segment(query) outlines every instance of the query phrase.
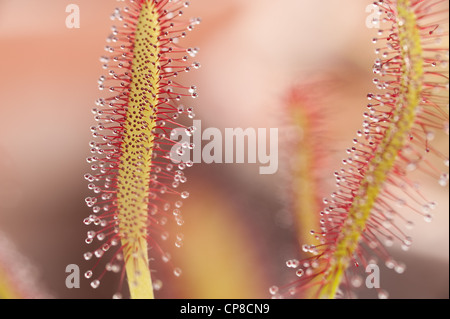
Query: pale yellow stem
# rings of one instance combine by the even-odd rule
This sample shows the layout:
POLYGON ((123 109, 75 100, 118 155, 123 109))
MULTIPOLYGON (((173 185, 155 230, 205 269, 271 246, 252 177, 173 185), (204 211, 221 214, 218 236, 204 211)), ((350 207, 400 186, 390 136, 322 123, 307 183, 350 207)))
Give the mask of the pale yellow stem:
POLYGON ((155 112, 158 102, 159 55, 160 49, 158 37, 160 33, 159 16, 153 1, 148 1, 142 7, 135 32, 130 89, 128 106, 123 129, 123 136, 117 186, 118 218, 128 281, 132 298, 153 298, 153 292, 151 276, 148 263, 148 247, 147 242, 149 182, 153 148, 153 130, 155 126, 155 112))

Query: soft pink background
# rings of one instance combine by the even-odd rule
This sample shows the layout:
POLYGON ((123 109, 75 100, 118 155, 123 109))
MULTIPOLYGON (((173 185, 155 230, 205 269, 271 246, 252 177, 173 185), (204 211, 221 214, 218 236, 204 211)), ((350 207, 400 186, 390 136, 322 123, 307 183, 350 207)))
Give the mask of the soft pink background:
MULTIPOLYGON (((45 289, 58 298, 110 297, 114 289, 107 286, 94 293, 83 280, 81 289, 68 290, 64 285, 66 264, 76 263, 83 267, 84 238, 87 228, 81 220, 90 213, 83 199, 90 194, 82 175, 90 170, 85 161, 91 136, 89 128, 95 122, 90 111, 99 95, 96 80, 103 73, 98 57, 104 54, 103 48, 112 23, 108 17, 118 3, 112 0, 81 0, 73 1, 51 0, 0 0, 0 228, 16 245, 18 250, 32 262, 45 289), (65 28, 65 6, 71 3, 79 4, 81 11, 81 29, 65 28)), ((335 141, 329 146, 335 155, 337 167, 356 130, 360 128, 367 94, 374 91, 371 71, 374 47, 370 40, 375 31, 365 27, 366 7, 372 1, 336 0, 278 0, 192 0, 186 16, 201 16, 203 21, 183 44, 202 48, 197 58, 203 66, 200 70, 189 74, 186 80, 197 85, 200 98, 191 102, 204 126, 224 127, 276 127, 281 113, 280 102, 288 87, 294 82, 324 73, 333 78, 336 86, 331 88, 327 97, 332 118, 329 125, 335 141)), ((286 280, 285 260, 293 256, 296 240, 274 221, 281 206, 277 193, 289 191, 280 184, 280 175, 262 176, 255 165, 224 165, 197 166, 188 174, 191 197, 186 203, 184 231, 189 235, 178 260, 185 258, 183 278, 168 282, 159 296, 165 298, 191 297, 268 298, 268 287, 286 280), (227 232, 214 231, 214 227, 229 227, 227 232), (215 242, 215 248, 201 246, 209 242, 215 242), (209 286, 202 285, 201 281, 212 280, 209 286)), ((407 254, 393 249, 395 257, 407 263, 407 272, 400 276, 383 268, 382 284, 397 298, 448 298, 448 255, 449 249, 448 188, 439 187, 436 182, 423 179, 421 183, 428 198, 440 202, 433 223, 427 224, 418 218, 416 228, 410 232, 415 244, 407 254)))

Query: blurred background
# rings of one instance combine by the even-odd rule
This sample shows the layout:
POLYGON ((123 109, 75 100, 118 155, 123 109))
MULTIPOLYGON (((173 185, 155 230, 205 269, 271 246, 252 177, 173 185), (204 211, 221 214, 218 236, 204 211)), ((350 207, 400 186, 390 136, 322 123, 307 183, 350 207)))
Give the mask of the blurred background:
MULTIPOLYGON (((91 195, 83 175, 90 170, 85 158, 90 155, 88 143, 92 138, 89 128, 94 122, 91 110, 96 99, 102 96, 97 87, 97 78, 104 73, 99 62, 112 23, 108 17, 119 3, 113 0, 0 0, 0 93, 0 231, 24 258, 42 294, 60 298, 111 298, 115 283, 105 283, 95 292, 84 279, 80 289, 66 289, 67 264, 77 264, 84 269, 82 254, 87 250, 84 240, 88 227, 81 222, 90 212, 83 199, 91 195), (79 29, 66 29, 66 6, 72 3, 80 6, 81 24, 79 29)), ((368 93, 374 91, 372 68, 375 48, 371 41, 376 31, 366 27, 367 7, 372 1, 336 0, 245 0, 192 0, 184 16, 200 16, 203 22, 181 43, 186 47, 199 46, 200 52, 196 59, 203 65, 201 69, 191 73, 184 79, 198 87, 199 98, 186 103, 195 107, 196 119, 201 119, 203 127, 230 128, 262 128, 279 127, 283 114, 282 103, 288 89, 296 82, 324 75, 334 83, 323 90, 331 118, 327 128, 332 133, 333 142, 326 141, 332 161, 329 184, 333 183, 331 172, 340 167, 340 161, 361 123, 368 93)), ((189 198, 182 207, 185 221, 181 231, 185 234, 184 247, 171 253, 184 274, 176 279, 165 269, 156 269, 165 284, 156 296, 160 298, 269 298, 268 287, 292 280, 294 275, 285 267, 285 260, 299 257, 295 233, 287 217, 279 212, 284 210, 283 194, 292 191, 281 174, 259 175, 258 165, 242 164, 196 165, 187 171, 189 198)), ((426 197, 439 203, 433 223, 426 223, 418 217, 415 229, 408 231, 415 243, 407 253, 394 246, 392 252, 395 258, 406 263, 407 271, 400 276, 383 267, 381 283, 393 298, 448 298, 449 223, 448 190, 432 179, 422 178, 420 182, 426 197)), ((10 264, 15 254, 0 254, 0 266, 10 264)), ((448 155, 448 139, 441 142, 448 155)))

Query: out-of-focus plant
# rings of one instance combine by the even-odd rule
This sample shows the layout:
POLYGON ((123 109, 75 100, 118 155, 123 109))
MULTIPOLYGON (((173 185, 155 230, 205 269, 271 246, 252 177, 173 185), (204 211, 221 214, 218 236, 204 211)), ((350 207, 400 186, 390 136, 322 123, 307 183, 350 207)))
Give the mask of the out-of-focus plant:
MULTIPOLYGON (((330 88, 330 80, 321 79, 314 81, 303 82, 295 85, 287 91, 287 96, 283 101, 283 119, 281 120, 284 134, 282 138, 283 167, 282 172, 284 184, 289 186, 280 190, 285 213, 290 212, 290 218, 295 227, 298 240, 298 247, 303 247, 306 251, 309 247, 304 243, 313 240, 315 244, 320 244, 319 239, 314 236, 314 230, 320 227, 321 216, 316 213, 324 208, 323 199, 328 188, 325 179, 328 165, 330 161, 331 151, 330 143, 331 139, 329 130, 326 125, 326 120, 329 116, 329 109, 325 107, 324 95, 321 91, 324 86, 330 88)), ((286 260, 286 267, 291 268, 298 268, 299 264, 298 258, 286 260)), ((298 297, 304 298, 309 295, 305 289, 298 297)), ((303 269, 297 269, 297 276, 303 276, 303 269)), ((274 293, 278 292, 278 287, 274 286, 270 291, 274 293)), ((297 290, 291 289, 290 294, 295 295, 297 290)))
POLYGON ((52 297, 46 290, 42 283, 38 278, 37 271, 28 259, 18 252, 17 248, 6 235, 0 232, 0 299, 33 299, 50 298, 52 297))
POLYGON ((291 89, 285 102, 285 110, 290 129, 286 150, 289 168, 286 173, 291 185, 292 194, 286 191, 293 213, 300 245, 311 239, 310 231, 319 227, 319 216, 315 213, 323 207, 322 198, 324 192, 323 169, 327 160, 327 148, 323 141, 330 140, 326 133, 324 120, 325 110, 323 105, 320 101, 320 94, 317 89, 320 83, 297 85, 291 89))

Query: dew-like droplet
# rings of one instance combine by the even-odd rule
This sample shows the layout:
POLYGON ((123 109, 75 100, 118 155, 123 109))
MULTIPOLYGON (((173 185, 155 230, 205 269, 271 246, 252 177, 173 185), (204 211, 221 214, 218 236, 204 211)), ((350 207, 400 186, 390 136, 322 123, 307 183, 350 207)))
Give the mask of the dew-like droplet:
POLYGON ((289 268, 297 268, 299 265, 300 264, 298 260, 294 259, 292 259, 287 261, 286 262, 286 266, 289 268))
POLYGON ((102 249, 96 249, 94 253, 97 258, 101 258, 103 256, 104 252, 102 249))
POLYGON ((403 243, 404 244, 408 246, 412 245, 412 238, 408 236, 404 238, 403 243))
POLYGON ((174 209, 173 211, 173 215, 176 216, 181 216, 181 211, 178 209, 174 209))
POLYGON ((175 245, 177 248, 181 248, 183 246, 183 242, 181 241, 177 241, 176 240, 175 245))
POLYGON ((384 241, 385 246, 390 247, 393 245, 394 241, 392 236, 388 236, 384 241))
POLYGON ((117 264, 113 264, 111 267, 111 271, 115 273, 119 273, 121 269, 121 266, 117 264))
POLYGON ((396 266, 396 264, 395 260, 394 260, 391 258, 390 258, 386 260, 385 264, 387 268, 392 269, 396 266))
POLYGON ((277 286, 273 286, 269 288, 269 293, 272 295, 278 294, 276 293, 279 291, 279 287, 277 286))
POLYGON ((158 279, 154 281, 153 284, 153 288, 156 292, 157 291, 161 290, 163 286, 163 282, 160 280, 158 279))
POLYGON ((425 222, 429 222, 428 223, 432 221, 433 217, 433 215, 429 213, 427 214, 425 214, 424 217, 425 222))
POLYGON ((439 184, 444 187, 448 185, 449 178, 449 174, 448 173, 444 173, 442 174, 441 175, 439 180, 439 184))
POLYGON ((382 289, 378 292, 378 298, 381 299, 387 299, 389 298, 389 294, 386 290, 382 289))
POLYGON ((93 254, 91 252, 87 252, 83 254, 84 258, 84 259, 88 261, 89 260, 93 257, 93 254))
POLYGON ((361 277, 362 276, 357 275, 354 275, 351 279, 351 283, 353 287, 357 288, 361 287, 363 281, 361 277))
POLYGON ((177 267, 177 268, 174 269, 173 272, 176 277, 180 277, 182 273, 182 270, 181 269, 177 267))
POLYGON ((161 234, 161 238, 163 241, 167 240, 169 236, 169 232, 166 231, 161 234))
POLYGON ((162 258, 161 256, 163 262, 166 263, 170 261, 171 260, 171 256, 170 254, 166 252, 167 253, 162 254, 162 258))
POLYGON ((405 264, 401 263, 399 263, 395 266, 394 270, 399 274, 405 273, 404 272, 406 268, 405 264))
POLYGON ((185 191, 181 193, 181 197, 184 199, 187 199, 189 196, 189 192, 185 191))
POLYGON ((99 287, 100 283, 100 282, 99 280, 96 280, 92 281, 90 285, 91 285, 91 287, 95 289, 99 287))
POLYGON ((410 230, 414 228, 414 222, 412 221, 407 221, 405 225, 406 228, 410 230))

